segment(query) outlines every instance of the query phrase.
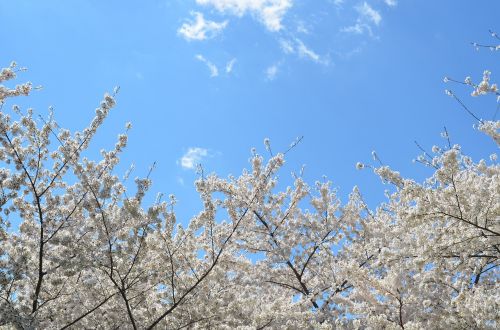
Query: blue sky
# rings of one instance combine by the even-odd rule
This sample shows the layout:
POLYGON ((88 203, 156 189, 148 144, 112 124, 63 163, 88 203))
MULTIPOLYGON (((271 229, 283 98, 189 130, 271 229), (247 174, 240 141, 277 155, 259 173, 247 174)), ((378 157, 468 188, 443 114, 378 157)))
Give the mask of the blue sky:
POLYGON ((355 170, 356 161, 370 162, 373 149, 383 161, 407 175, 422 179, 429 171, 411 162, 419 153, 413 140, 430 150, 433 144, 443 144, 440 133, 446 125, 454 143, 458 143, 476 159, 486 157, 497 149, 492 141, 471 128, 475 121, 442 91, 452 88, 480 118, 491 119, 497 106, 494 99, 472 99, 466 87, 443 84, 443 76, 449 76, 460 80, 469 75, 479 82, 484 69, 492 70, 492 81, 500 81, 499 53, 483 49, 476 51, 469 42, 493 43, 488 29, 498 30, 499 1, 347 0, 195 0, 145 1, 47 0, 43 1, 3 0, 0 4, 0 19, 4 32, 0 57, 5 67, 13 60, 30 69, 20 77, 45 87, 24 101, 43 115, 52 104, 60 125, 81 130, 91 119, 103 94, 119 84, 118 104, 94 141, 90 154, 97 156, 97 149, 111 147, 127 121, 132 121, 133 127, 120 171, 124 172, 132 162, 136 165, 135 176, 146 175, 150 164, 157 161, 152 192, 174 193, 179 200, 178 210, 182 219, 197 213, 201 206, 192 184, 196 175, 191 165, 201 161, 206 172, 216 172, 221 175, 238 174, 248 163, 252 146, 265 155, 263 139, 270 138, 273 151, 283 151, 298 135, 305 138, 289 155, 281 176, 288 183, 291 173, 306 165, 304 177, 310 184, 326 175, 339 190, 343 200, 356 184, 372 205, 383 199, 384 187, 372 172, 355 170))

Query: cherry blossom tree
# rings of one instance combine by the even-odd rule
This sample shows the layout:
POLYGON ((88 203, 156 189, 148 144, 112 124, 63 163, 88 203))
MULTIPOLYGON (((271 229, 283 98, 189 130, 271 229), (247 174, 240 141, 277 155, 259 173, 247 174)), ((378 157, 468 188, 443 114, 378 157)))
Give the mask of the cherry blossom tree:
MULTIPOLYGON (((496 328, 500 322, 500 288, 498 284, 500 259, 500 170, 496 153, 491 154, 490 159, 475 162, 468 156, 463 154, 459 145, 453 145, 446 129, 442 135, 445 140, 444 147, 433 146, 431 154, 424 151, 417 161, 432 169, 434 174, 422 183, 404 177, 387 166, 372 167, 375 173, 385 182, 393 186, 395 190, 387 195, 388 201, 382 204, 374 211, 366 210, 363 225, 365 237, 347 248, 355 254, 361 251, 374 256, 361 271, 354 272, 350 278, 354 287, 350 301, 352 314, 359 316, 354 322, 360 326, 383 328, 401 328, 412 329, 449 327, 475 329, 496 328)), ((500 146, 500 122, 483 120, 473 113, 453 91, 446 89, 446 94, 454 98, 463 109, 477 121, 477 128, 491 137, 496 145, 500 146)), ((490 82, 490 71, 485 71, 481 82, 475 84, 469 76, 463 82, 450 78, 445 78, 445 82, 460 83, 471 88, 473 97, 491 94, 498 100, 499 94, 497 85, 490 82)), ((358 168, 368 167, 359 163, 358 168)))
MULTIPOLYGON (((373 210, 367 206, 359 189, 355 187, 345 204, 340 201, 330 182, 321 180, 310 186, 300 175, 294 175, 292 186, 278 190, 278 174, 287 154, 300 140, 283 153, 273 154, 267 139, 268 158, 251 151, 250 168, 237 177, 201 176, 195 184, 204 208, 184 226, 178 223, 175 214, 176 196, 147 203, 145 197, 151 185, 150 174, 129 183, 130 172, 120 177, 115 169, 127 144, 128 123, 112 149, 101 151, 101 160, 91 160, 83 156, 96 132, 114 107, 117 90, 104 96, 87 128, 73 132, 60 128, 51 112, 47 117, 36 116, 34 110, 7 105, 17 98, 29 95, 32 89, 31 83, 7 87, 22 70, 14 63, 0 72, 0 316, 0 326, 21 329, 53 328, 138 329, 166 328, 277 329, 356 329, 497 328, 499 323, 500 197, 500 167, 495 153, 487 160, 474 161, 453 144, 447 132, 443 133, 444 145, 423 153, 416 161, 432 169, 432 175, 422 183, 403 177, 389 166, 357 164, 357 168, 371 168, 390 188, 385 202, 373 210), (19 230, 12 228, 11 222, 19 223, 19 230)), ((472 96, 499 95, 496 85, 490 82, 491 74, 486 70, 481 81, 445 79, 471 88, 472 96)), ((477 122, 477 128, 491 137, 500 146, 499 121, 486 121, 470 111, 456 93, 447 91, 477 122)))

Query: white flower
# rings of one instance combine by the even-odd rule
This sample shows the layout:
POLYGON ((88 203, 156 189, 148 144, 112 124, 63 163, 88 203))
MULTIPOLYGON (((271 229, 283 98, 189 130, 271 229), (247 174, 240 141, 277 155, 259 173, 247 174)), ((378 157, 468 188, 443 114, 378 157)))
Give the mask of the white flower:
POLYGON ((107 93, 104 95, 104 99, 105 101, 107 106, 110 108, 114 107, 114 106, 116 103, 115 104, 115 100, 112 96, 107 93))

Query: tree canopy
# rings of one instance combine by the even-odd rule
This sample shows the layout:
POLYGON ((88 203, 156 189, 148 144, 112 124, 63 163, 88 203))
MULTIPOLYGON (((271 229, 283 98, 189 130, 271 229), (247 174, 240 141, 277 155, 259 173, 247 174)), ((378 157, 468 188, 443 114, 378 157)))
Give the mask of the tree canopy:
MULTIPOLYGON (((208 328, 233 329, 317 329, 350 328, 357 329, 498 328, 500 320, 499 260, 500 256, 500 167, 495 153, 487 160, 474 161, 453 144, 445 130, 443 145, 421 155, 417 160, 433 171, 423 183, 405 177, 385 164, 356 164, 359 169, 369 168, 390 186, 386 201, 374 209, 369 208, 356 186, 346 202, 341 202, 329 181, 310 184, 296 174, 290 187, 278 190, 278 174, 285 161, 287 151, 265 157, 254 151, 249 166, 239 177, 199 176, 196 187, 204 207, 185 227, 176 222, 174 195, 149 203, 144 200, 151 183, 149 176, 135 179, 135 185, 127 184, 128 175, 122 178, 114 171, 127 144, 127 131, 119 136, 113 149, 104 151, 98 161, 83 156, 96 132, 115 105, 116 92, 104 95, 88 128, 74 133, 59 127, 52 114, 47 118, 37 116, 34 111, 13 105, 7 109, 11 99, 27 95, 33 90, 30 83, 7 87, 21 70, 14 63, 0 72, 0 120, 0 326, 22 329, 42 328, 49 329, 83 328, 96 329, 208 328), (20 223, 18 231, 8 227, 14 221, 20 223)), ((455 93, 446 92, 477 120, 477 127, 500 146, 500 120, 485 121, 470 111, 455 93)), ((490 82, 490 73, 485 71, 481 82, 475 83, 468 77, 461 81, 445 78, 447 82, 459 82, 471 87, 472 96, 499 95, 496 85, 490 82)))

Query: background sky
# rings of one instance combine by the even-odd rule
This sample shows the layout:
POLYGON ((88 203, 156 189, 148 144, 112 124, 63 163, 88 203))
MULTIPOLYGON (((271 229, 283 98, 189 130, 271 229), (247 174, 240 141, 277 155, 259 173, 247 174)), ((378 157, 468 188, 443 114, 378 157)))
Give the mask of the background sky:
POLYGON ((5 68, 13 59, 30 70, 20 75, 18 83, 28 80, 44 88, 21 101, 43 115, 53 105, 60 126, 82 130, 91 120, 104 92, 120 86, 117 104, 91 146, 90 156, 97 158, 99 149, 112 147, 129 120, 133 125, 118 174, 122 173, 133 163, 136 168, 133 176, 144 176, 153 162, 157 162, 151 196, 161 192, 177 195, 180 218, 186 219, 200 211, 201 205, 193 186, 196 175, 193 166, 200 161, 206 173, 215 172, 222 176, 239 174, 248 164, 251 148, 255 146, 259 153, 267 155, 262 140, 270 138, 273 151, 285 151, 298 135, 305 138, 287 157, 287 163, 280 175, 285 183, 290 182, 290 173, 306 165, 304 176, 309 183, 328 177, 344 199, 357 184, 371 206, 382 200, 384 187, 372 172, 355 170, 356 162, 372 163, 371 152, 375 149, 382 161, 406 175, 422 180, 430 171, 412 161, 420 152, 414 143, 415 139, 426 149, 446 143, 439 135, 445 125, 453 140, 476 160, 498 150, 493 141, 472 128, 474 121, 443 89, 450 88, 481 118, 490 119, 495 115, 496 103, 494 97, 478 99, 469 96, 471 91, 464 86, 444 84, 444 75, 460 80, 469 75, 478 83, 485 68, 492 71, 492 81, 500 81, 499 53, 485 49, 475 50, 471 43, 495 44, 488 30, 498 30, 500 2, 473 0, 360 0, 150 0, 146 1, 58 0, 0 0, 0 21, 3 28, 0 58, 5 68))

